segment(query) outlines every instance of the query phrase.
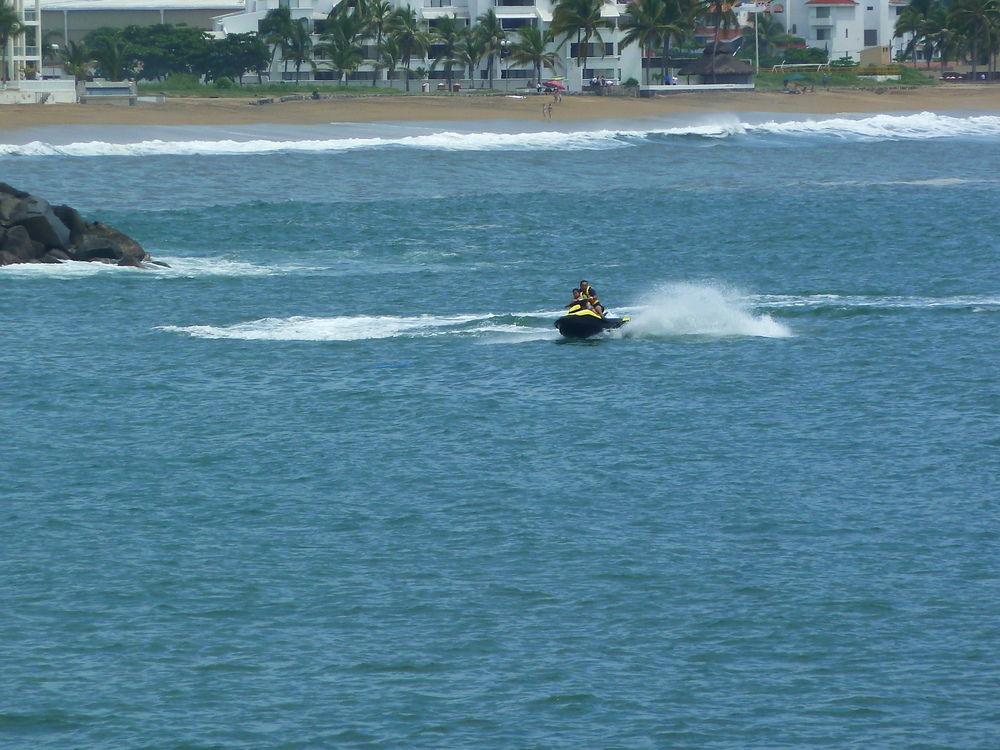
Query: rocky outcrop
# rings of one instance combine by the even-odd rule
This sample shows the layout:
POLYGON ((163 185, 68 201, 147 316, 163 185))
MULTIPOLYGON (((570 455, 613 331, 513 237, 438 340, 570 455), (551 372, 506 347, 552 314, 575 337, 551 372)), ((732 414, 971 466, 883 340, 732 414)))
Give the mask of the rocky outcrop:
POLYGON ((101 262, 123 266, 144 267, 148 264, 165 265, 154 261, 139 243, 116 229, 100 222, 88 222, 72 207, 62 205, 52 206, 45 200, 0 182, 0 266, 18 263, 60 263, 68 260, 101 262))

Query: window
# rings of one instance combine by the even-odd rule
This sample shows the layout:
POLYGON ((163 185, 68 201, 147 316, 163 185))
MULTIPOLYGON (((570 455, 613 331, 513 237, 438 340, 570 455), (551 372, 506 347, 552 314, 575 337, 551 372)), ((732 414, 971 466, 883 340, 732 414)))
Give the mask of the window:
POLYGON ((536 23, 536 19, 530 18, 501 18, 501 27, 505 30, 510 30, 525 27, 534 27, 536 23))
POLYGON ((878 45, 878 33, 877 29, 864 29, 864 46, 869 47, 878 45))
POLYGON ((501 70, 501 79, 529 79, 534 78, 534 70, 532 69, 526 70, 510 69, 501 70))
POLYGON ((792 24, 792 27, 791 32, 793 35, 797 34, 797 24, 792 24))
POLYGON ((819 7, 821 8, 816 8, 815 14, 816 19, 825 19, 830 18, 830 7, 819 7))
POLYGON ((849 29, 846 29, 845 27, 845 38, 849 38, 849 29))
POLYGON ((821 28, 816 30, 816 37, 817 41, 824 41, 830 39, 830 30, 826 28, 821 28))
POLYGON ((868 11, 872 11, 874 10, 874 6, 866 6, 866 10, 868 11))
MULTIPOLYGON (((609 43, 601 44, 592 42, 587 45, 587 57, 599 57, 609 55, 613 55, 613 43, 609 43)), ((583 56, 578 53, 582 44, 576 43, 571 43, 570 48, 570 57, 576 59, 583 56)))

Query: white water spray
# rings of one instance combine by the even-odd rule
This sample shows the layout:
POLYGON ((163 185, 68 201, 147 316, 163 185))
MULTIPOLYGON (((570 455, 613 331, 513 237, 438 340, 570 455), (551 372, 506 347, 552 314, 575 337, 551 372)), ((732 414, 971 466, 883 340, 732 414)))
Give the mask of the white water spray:
POLYGON ((641 301, 632 320, 623 330, 623 335, 645 337, 698 335, 718 337, 741 336, 783 338, 792 336, 791 330, 767 314, 755 314, 742 298, 734 292, 718 286, 690 283, 668 283, 661 286, 641 301))

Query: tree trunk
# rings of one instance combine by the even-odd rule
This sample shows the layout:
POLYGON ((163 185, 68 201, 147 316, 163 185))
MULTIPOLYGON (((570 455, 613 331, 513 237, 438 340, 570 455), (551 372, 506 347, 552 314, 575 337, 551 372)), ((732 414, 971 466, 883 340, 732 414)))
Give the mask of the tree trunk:
POLYGON ((972 59, 971 64, 972 82, 976 81, 978 54, 975 36, 972 37, 971 44, 971 53, 972 59))
POLYGON ((662 85, 668 85, 667 74, 668 76, 668 63, 669 51, 670 35, 669 33, 665 35, 663 51, 662 68, 662 85))
POLYGON ((408 94, 410 91, 410 60, 408 56, 404 64, 404 68, 405 72, 404 76, 405 86, 405 90, 408 94))
POLYGON ((491 53, 488 60, 488 65, 489 87, 492 90, 494 87, 493 69, 495 54, 491 53))

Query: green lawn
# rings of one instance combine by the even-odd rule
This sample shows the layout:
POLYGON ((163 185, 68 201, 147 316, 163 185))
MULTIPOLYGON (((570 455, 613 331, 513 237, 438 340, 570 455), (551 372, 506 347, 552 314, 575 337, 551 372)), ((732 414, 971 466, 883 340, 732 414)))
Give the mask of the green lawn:
POLYGON ((833 68, 829 71, 817 72, 771 72, 762 70, 754 79, 757 90, 782 90, 784 79, 792 75, 801 76, 796 82, 801 85, 809 85, 822 86, 823 76, 829 75, 829 87, 844 88, 873 88, 877 87, 938 85, 939 80, 904 66, 901 70, 901 79, 881 82, 859 77, 864 71, 858 68, 833 68))

